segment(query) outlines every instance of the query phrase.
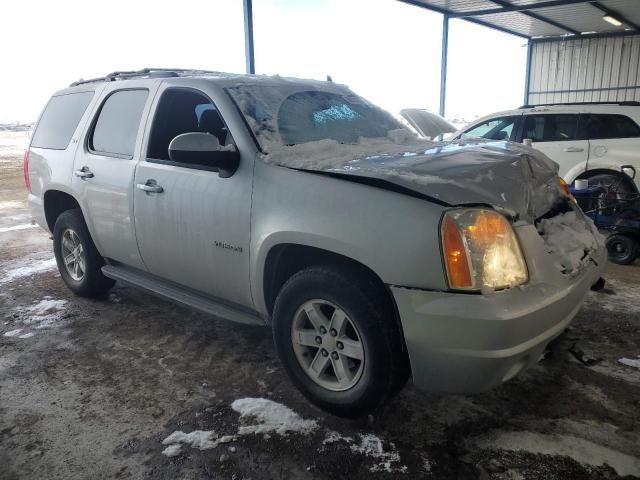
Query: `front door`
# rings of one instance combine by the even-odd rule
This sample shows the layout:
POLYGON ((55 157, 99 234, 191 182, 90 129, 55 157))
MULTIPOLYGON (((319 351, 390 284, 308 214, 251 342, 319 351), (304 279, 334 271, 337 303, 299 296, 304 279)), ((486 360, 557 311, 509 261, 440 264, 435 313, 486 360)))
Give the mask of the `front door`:
POLYGON ((242 158, 238 170, 230 178, 222 178, 206 164, 183 164, 171 161, 168 155, 168 145, 173 138, 183 133, 197 131, 210 133, 218 137, 221 145, 234 144, 232 136, 212 100, 202 92, 191 88, 165 86, 161 91, 154 110, 145 159, 138 164, 135 174, 134 205, 136 233, 141 256, 149 272, 166 279, 227 301, 248 307, 252 306, 249 284, 249 260, 252 177, 252 159, 242 158))
POLYGON ((74 168, 72 186, 85 210, 85 218, 92 237, 100 253, 104 256, 138 268, 143 268, 136 242, 132 217, 132 201, 130 193, 136 164, 140 155, 141 133, 152 95, 148 82, 144 86, 123 88, 108 87, 107 95, 97 110, 81 148, 78 148, 74 161, 74 168))
POLYGON ((522 139, 528 138, 532 140, 532 146, 546 154, 550 158, 559 164, 559 174, 564 177, 572 168, 578 165, 583 165, 585 170, 589 152, 589 142, 580 135, 578 125, 578 113, 572 113, 566 114, 534 113, 524 116, 522 139))

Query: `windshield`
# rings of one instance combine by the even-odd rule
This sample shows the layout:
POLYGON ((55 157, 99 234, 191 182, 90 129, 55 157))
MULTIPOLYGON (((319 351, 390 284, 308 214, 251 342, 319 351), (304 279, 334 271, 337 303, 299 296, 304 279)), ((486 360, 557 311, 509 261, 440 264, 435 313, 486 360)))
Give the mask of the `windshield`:
POLYGON ((340 143, 355 144, 362 138, 385 138, 389 132, 403 127, 392 116, 343 87, 327 85, 326 91, 307 86, 294 84, 281 86, 243 85, 227 89, 238 105, 257 138, 263 150, 269 151, 271 146, 289 146, 322 140, 333 140, 340 143))

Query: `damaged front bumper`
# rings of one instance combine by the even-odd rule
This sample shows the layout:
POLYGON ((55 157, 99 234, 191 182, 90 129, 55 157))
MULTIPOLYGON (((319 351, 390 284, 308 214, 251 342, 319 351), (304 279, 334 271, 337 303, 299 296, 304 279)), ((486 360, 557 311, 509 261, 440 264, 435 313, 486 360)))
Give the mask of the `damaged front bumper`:
POLYGON ((516 227, 529 266, 530 280, 526 286, 495 292, 489 295, 429 291, 390 286, 398 308, 411 365, 414 384, 421 389, 444 392, 471 393, 486 390, 508 380, 538 361, 548 343, 565 330, 579 310, 587 293, 600 277, 606 262, 606 252, 604 245, 592 254, 590 264, 577 274, 571 276, 563 275, 544 250, 544 242, 532 225, 516 227))

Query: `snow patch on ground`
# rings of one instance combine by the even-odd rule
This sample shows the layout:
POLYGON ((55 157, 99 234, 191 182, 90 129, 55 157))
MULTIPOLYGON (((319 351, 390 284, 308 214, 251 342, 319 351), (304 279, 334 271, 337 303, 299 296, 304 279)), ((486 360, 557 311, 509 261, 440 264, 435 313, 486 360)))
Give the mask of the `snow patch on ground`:
POLYGON ((381 471, 401 473, 406 473, 407 467, 400 464, 400 456, 393 443, 389 442, 386 450, 383 441, 377 436, 373 434, 360 434, 360 443, 351 445, 352 452, 374 458, 376 462, 370 467, 370 471, 375 472, 381 471))
POLYGON ((0 134, 0 158, 5 157, 16 157, 21 158, 29 145, 30 135, 30 131, 2 131, 0 134))
POLYGON ((636 359, 630 358, 622 358, 618 360, 618 362, 624 365, 625 365, 636 368, 636 369, 640 369, 640 357, 639 355, 636 359))
POLYGON ((536 454, 567 456, 582 464, 594 466, 600 466, 606 463, 614 469, 620 475, 631 475, 640 476, 640 459, 572 435, 544 434, 526 431, 514 431, 510 432, 496 431, 476 441, 477 445, 482 448, 497 448, 512 451, 521 450, 536 454))
POLYGON ((555 263, 562 272, 570 275, 578 271, 590 262, 590 253, 601 247, 604 243, 604 238, 597 230, 591 221, 583 215, 572 210, 540 221, 537 227, 540 234, 544 240, 546 251, 553 256, 555 263))
POLYGON ((34 336, 35 332, 31 331, 22 333, 25 328, 38 330, 55 326, 59 326, 66 310, 67 300, 55 299, 46 295, 42 300, 34 302, 32 305, 24 306, 19 306, 13 309, 18 319, 18 323, 21 324, 22 328, 16 329, 20 333, 13 335, 8 335, 9 331, 3 335, 7 336, 17 336, 22 339, 27 339, 34 336))
POLYGON ((608 361, 604 361, 596 365, 590 367, 593 371, 625 381, 629 383, 640 385, 640 370, 632 369, 627 366, 623 366, 618 363, 613 363, 608 361))
POLYGON ((17 266, 4 271, 0 280, 0 284, 4 284, 9 283, 21 278, 28 277, 41 273, 55 270, 57 266, 55 258, 42 260, 29 264, 25 264, 30 261, 26 259, 17 266))
POLYGON ((607 278, 606 283, 606 291, 590 292, 586 300, 589 304, 608 311, 615 312, 619 312, 634 313, 640 311, 640 285, 635 283, 618 281, 607 278))
POLYGON ((27 202, 23 201, 7 200, 9 201, 0 201, 0 211, 15 209, 25 208, 26 207, 26 203, 27 202))
POLYGON ((232 409, 240 414, 240 419, 244 424, 239 427, 238 434, 242 435, 255 434, 263 434, 276 433, 280 435, 285 435, 291 433, 309 434, 318 428, 318 423, 314 420, 305 420, 292 410, 286 406, 270 400, 262 398, 242 398, 234 401, 231 405, 232 409))
POLYGON ((204 450, 217 448, 221 444, 228 443, 235 440, 236 436, 227 435, 216 438, 214 430, 208 431, 197 430, 189 433, 178 431, 174 432, 162 441, 162 445, 169 445, 161 453, 171 458, 180 454, 182 444, 188 445, 199 450, 204 450))
POLYGON ((20 328, 18 329, 13 330, 6 332, 5 332, 3 336, 8 337, 16 337, 20 335, 22 331, 22 329, 20 328))
POLYGON ((17 231, 33 228, 35 228, 38 226, 35 224, 19 224, 21 225, 17 225, 6 227, 0 227, 0 233, 4 233, 8 232, 17 231))
POLYGON ((328 445, 333 444, 339 442, 344 442, 349 444, 353 443, 353 437, 346 437, 335 431, 331 430, 327 432, 327 433, 323 441, 323 445, 328 445))

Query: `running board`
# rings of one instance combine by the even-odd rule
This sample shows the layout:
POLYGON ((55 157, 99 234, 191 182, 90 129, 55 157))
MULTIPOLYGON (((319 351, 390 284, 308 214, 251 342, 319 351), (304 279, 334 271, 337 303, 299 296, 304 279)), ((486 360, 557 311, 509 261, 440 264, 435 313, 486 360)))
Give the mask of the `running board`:
POLYGON ((147 274, 116 265, 104 265, 101 272, 106 276, 127 285, 142 289, 153 295, 176 302, 214 316, 240 323, 254 325, 265 325, 265 321, 255 312, 247 311, 219 301, 190 290, 162 280, 147 274))

